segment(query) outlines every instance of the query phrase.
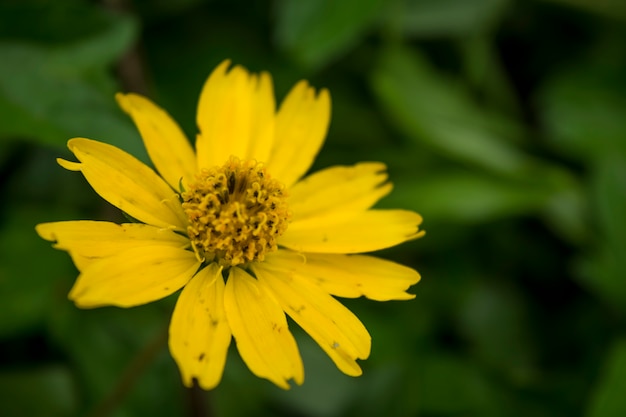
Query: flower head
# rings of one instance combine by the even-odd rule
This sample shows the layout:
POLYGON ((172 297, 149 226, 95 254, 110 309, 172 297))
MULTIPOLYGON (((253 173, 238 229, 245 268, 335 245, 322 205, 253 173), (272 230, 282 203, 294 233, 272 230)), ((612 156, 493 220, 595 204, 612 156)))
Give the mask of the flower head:
POLYGON ((69 253, 80 273, 68 297, 80 307, 89 308, 108 305, 130 307, 158 300, 181 289, 170 323, 169 346, 186 386, 196 382, 206 390, 215 387, 221 379, 231 338, 235 339, 239 354, 252 372, 286 389, 290 379, 301 385, 305 374, 298 348, 288 327, 285 312, 315 340, 343 373, 355 376, 362 374, 357 360, 370 356, 370 336, 359 319, 333 297, 364 297, 381 301, 414 298, 405 291, 421 278, 413 269, 361 253, 390 247, 422 235, 418 228, 422 217, 411 211, 371 209, 375 203, 391 191, 383 163, 365 163, 327 168, 304 178, 325 138, 330 118, 330 98, 326 89, 317 92, 303 80, 294 86, 276 112, 271 78, 267 73, 251 74, 226 60, 213 71, 201 92, 197 115, 198 133, 194 150, 176 122, 163 110, 144 97, 134 94, 117 94, 117 101, 135 122, 157 172, 115 146, 83 138, 70 139, 68 146, 79 162, 58 159, 60 166, 81 173, 100 196, 139 222, 122 224, 100 221, 72 221, 38 224, 37 233, 69 253))

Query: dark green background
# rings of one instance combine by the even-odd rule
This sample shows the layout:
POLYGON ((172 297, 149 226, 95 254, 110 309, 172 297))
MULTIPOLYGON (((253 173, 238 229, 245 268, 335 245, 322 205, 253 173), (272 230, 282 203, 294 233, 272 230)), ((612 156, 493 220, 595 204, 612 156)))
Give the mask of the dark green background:
POLYGON ((621 0, 464 0, 100 1, 0 1, 0 416, 293 416, 302 417, 373 416, 557 416, 618 417, 626 414, 626 3, 621 0), (380 254, 419 269, 423 276, 413 301, 380 303, 364 300, 345 300, 374 336, 371 358, 363 363, 363 377, 346 378, 303 332, 295 330, 305 362, 306 384, 285 392, 251 375, 232 349, 221 386, 207 394, 183 388, 175 365, 162 341, 176 297, 134 309, 79 310, 65 297, 77 273, 66 254, 54 250, 33 231, 37 222, 76 219, 121 219, 120 214, 97 197, 79 174, 62 170, 54 158, 70 156, 65 141, 78 135, 112 143, 147 160, 138 133, 113 100, 115 91, 141 91, 167 109, 193 138, 197 97, 206 76, 225 57, 254 71, 271 71, 279 99, 301 77, 332 91, 333 119, 328 138, 314 168, 374 159, 387 163, 395 190, 380 206, 412 209, 423 214, 426 237, 380 254))

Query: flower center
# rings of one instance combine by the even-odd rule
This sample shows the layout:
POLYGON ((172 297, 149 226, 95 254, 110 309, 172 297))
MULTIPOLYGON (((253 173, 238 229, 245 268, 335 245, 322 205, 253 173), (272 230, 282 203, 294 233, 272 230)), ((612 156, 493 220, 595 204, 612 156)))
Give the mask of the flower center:
POLYGON ((199 259, 210 262, 215 261, 226 267, 264 259, 265 254, 277 249, 276 239, 286 230, 289 218, 284 187, 281 183, 271 178, 262 164, 253 160, 243 161, 232 157, 224 166, 203 170, 196 176, 197 182, 190 184, 188 189, 181 194, 183 201, 182 206, 189 219, 188 236, 199 259))

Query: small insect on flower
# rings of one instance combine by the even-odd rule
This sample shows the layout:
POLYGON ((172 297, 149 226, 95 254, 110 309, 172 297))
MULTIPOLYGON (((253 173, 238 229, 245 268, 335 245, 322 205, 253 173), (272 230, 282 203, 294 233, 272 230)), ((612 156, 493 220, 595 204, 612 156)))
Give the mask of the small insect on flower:
POLYGON ((147 98, 132 93, 116 95, 118 103, 136 124, 156 171, 114 146, 83 138, 70 139, 68 146, 78 161, 57 160, 64 169, 80 172, 100 196, 139 222, 119 224, 102 221, 69 221, 40 224, 35 228, 42 238, 55 242, 55 247, 68 252, 80 273, 68 297, 83 309, 109 305, 129 308, 161 299, 181 289, 170 323, 169 348, 187 387, 196 382, 206 390, 215 387, 222 377, 229 345, 233 337, 241 357, 254 374, 288 390, 290 380, 301 385, 305 374, 297 343, 288 328, 286 313, 318 343, 340 370, 348 375, 357 376, 362 372, 357 360, 369 357, 371 337, 359 319, 334 297, 365 297, 379 301, 412 299, 407 289, 421 279, 414 269, 362 253, 384 249, 421 236, 421 217, 412 211, 373 209, 374 204, 391 191, 384 164, 372 162, 326 168, 305 177, 326 137, 330 116, 330 95, 326 89, 317 91, 304 80, 294 86, 276 110, 270 74, 254 74, 225 60, 211 73, 201 92, 197 112, 198 134, 194 149, 174 119, 147 98))

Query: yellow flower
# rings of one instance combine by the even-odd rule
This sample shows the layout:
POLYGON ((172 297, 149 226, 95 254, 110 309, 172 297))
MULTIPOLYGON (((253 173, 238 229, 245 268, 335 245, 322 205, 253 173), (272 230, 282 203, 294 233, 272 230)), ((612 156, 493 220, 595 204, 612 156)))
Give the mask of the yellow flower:
POLYGON ((115 146, 83 138, 70 139, 68 146, 79 162, 58 159, 60 166, 81 173, 100 196, 141 223, 120 224, 101 221, 72 221, 38 224, 37 233, 69 253, 80 273, 68 297, 80 307, 89 308, 108 305, 130 307, 158 300, 182 289, 170 322, 169 347, 187 387, 196 382, 206 390, 215 387, 222 377, 231 336, 250 371, 288 390, 288 381, 303 382, 304 371, 297 345, 288 327, 285 312, 309 334, 346 375, 358 376, 362 372, 356 360, 369 357, 371 340, 361 321, 333 297, 366 297, 378 301, 412 299, 406 290, 421 279, 414 269, 370 256, 357 254, 387 248, 424 235, 418 228, 422 217, 411 211, 370 208, 391 190, 383 163, 364 163, 326 168, 303 179, 324 141, 330 118, 330 96, 324 89, 317 93, 303 80, 294 86, 276 112, 271 78, 268 73, 252 74, 226 60, 213 71, 201 92, 197 114, 198 134, 194 150, 176 122, 163 110, 144 97, 134 94, 117 94, 117 100, 136 125, 158 173, 115 146))

